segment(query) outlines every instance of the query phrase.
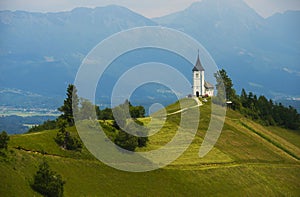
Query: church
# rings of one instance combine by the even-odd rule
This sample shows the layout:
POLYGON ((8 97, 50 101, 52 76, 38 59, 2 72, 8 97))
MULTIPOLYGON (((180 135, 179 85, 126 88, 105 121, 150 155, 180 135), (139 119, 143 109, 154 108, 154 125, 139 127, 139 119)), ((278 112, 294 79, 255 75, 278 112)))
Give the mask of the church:
POLYGON ((205 70, 202 65, 200 59, 199 55, 198 53, 197 61, 192 71, 193 71, 193 96, 198 97, 203 97, 208 96, 210 97, 214 95, 214 86, 205 80, 205 70))

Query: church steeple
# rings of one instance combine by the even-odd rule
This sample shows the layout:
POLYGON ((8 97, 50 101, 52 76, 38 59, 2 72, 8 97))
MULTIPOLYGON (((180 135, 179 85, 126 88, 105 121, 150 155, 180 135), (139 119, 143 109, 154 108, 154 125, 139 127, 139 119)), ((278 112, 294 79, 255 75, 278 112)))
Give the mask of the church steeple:
POLYGON ((199 49, 198 51, 198 54, 197 61, 192 71, 194 72, 195 71, 205 71, 200 61, 199 53, 199 49))
POLYGON ((204 78, 204 71, 205 71, 200 61, 199 53, 199 49, 198 51, 198 54, 197 61, 192 71, 193 71, 193 95, 199 97, 199 96, 203 96, 205 95, 204 78))

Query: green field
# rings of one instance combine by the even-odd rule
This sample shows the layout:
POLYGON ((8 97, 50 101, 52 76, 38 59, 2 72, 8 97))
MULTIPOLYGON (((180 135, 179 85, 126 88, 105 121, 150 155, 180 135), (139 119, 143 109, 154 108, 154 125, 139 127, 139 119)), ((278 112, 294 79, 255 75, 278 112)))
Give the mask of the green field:
MULTIPOLYGON (((200 107, 201 113, 199 128, 193 142, 185 152, 175 161, 164 168, 153 171, 140 173, 124 172, 109 167, 94 158, 85 148, 80 152, 66 151, 57 146, 53 139, 58 131, 52 130, 35 133, 11 136, 8 150, 5 156, 0 156, 0 196, 40 196, 29 187, 40 161, 47 160, 51 168, 60 174, 66 182, 64 196, 71 196, 300 196, 300 132, 288 130, 276 127, 264 127, 246 118, 234 111, 228 110, 224 127, 215 147, 204 158, 199 158, 198 153, 207 129, 210 118, 210 101, 200 107)), ((147 147, 141 148, 136 151, 147 151, 160 148, 170 141, 174 136, 181 118, 181 113, 169 115, 166 120, 155 118, 147 118, 139 119, 152 129, 159 127, 160 123, 165 121, 163 127, 154 135, 150 136, 147 147)), ((180 109, 179 104, 175 103, 167 108, 167 113, 174 113, 180 109)), ((75 132, 75 128, 68 128, 69 131, 75 132)), ((160 117, 158 112, 155 117, 160 117)))

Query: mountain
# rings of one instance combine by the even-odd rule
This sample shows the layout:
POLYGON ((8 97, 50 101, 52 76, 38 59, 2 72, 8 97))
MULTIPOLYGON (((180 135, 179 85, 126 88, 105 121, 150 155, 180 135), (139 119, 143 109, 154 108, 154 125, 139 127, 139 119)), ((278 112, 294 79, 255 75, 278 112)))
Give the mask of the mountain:
POLYGON ((299 72, 300 42, 299 44, 300 26, 300 11, 289 11, 283 14, 277 14, 269 18, 265 19, 260 16, 244 2, 240 0, 205 0, 195 3, 183 11, 166 16, 153 19, 161 25, 177 29, 191 35, 204 45, 212 55, 220 68, 225 68, 232 77, 237 89, 245 88, 252 91, 273 97, 279 95, 291 95, 300 96, 300 91, 295 84, 300 83, 299 72))
POLYGON ((66 88, 67 84, 73 82, 77 70, 83 59, 92 48, 102 40, 111 35, 119 31, 139 26, 155 25, 155 23, 150 20, 123 7, 117 6, 109 6, 92 9, 86 8, 77 8, 69 12, 51 13, 34 13, 19 11, 14 12, 8 11, 0 11, 0 32, 1 36, 0 49, 0 83, 1 87, 10 88, 15 88, 47 95, 63 95, 66 88))
POLYGON ((48 97, 38 94, 18 89, 0 88, 0 104, 1 102, 0 112, 1 114, 7 110, 11 107, 15 109, 38 109, 43 110, 48 109, 54 109, 58 107, 56 106, 62 105, 63 101, 62 103, 63 98, 62 96, 58 97, 48 97), (2 109, 5 108, 7 109, 2 109))
MULTIPOLYGON (((162 196, 300 196, 300 184, 299 180, 300 172, 300 137, 299 132, 291 131, 276 127, 264 127, 244 117, 240 114, 231 110, 227 111, 224 127, 215 147, 203 158, 199 158, 199 149, 205 135, 210 119, 211 105, 207 103, 200 107, 201 112, 200 125, 192 143, 183 154, 168 166, 154 171, 136 173, 117 170, 97 160, 84 147, 80 152, 64 150, 57 145, 54 140, 58 130, 51 130, 34 133, 10 136, 10 140, 7 151, 0 152, 0 193, 2 197, 11 196, 39 196, 29 187, 41 161, 47 161, 51 169, 61 175, 65 182, 64 189, 64 196, 121 196, 162 196)), ((166 120, 157 120, 150 124, 155 131, 160 131, 150 136, 147 146, 137 151, 158 150, 176 137, 177 132, 181 119, 181 113, 170 115, 166 120)), ((178 102, 166 108, 168 114, 181 108, 178 102)), ((65 129, 73 134, 77 131, 73 126, 65 129)), ((110 129, 110 121, 106 121, 104 129, 110 129)), ((147 124, 151 120, 148 118, 138 119, 147 124)), ((106 132, 115 132, 113 129, 106 132)))
MULTIPOLYGON (((244 2, 240 0, 205 0, 194 3, 187 9, 164 17, 149 19, 126 8, 118 6, 111 6, 95 8, 77 8, 71 11, 55 13, 35 13, 20 11, 0 11, 0 88, 20 89, 24 91, 34 92, 47 97, 63 97, 68 83, 73 83, 77 70, 83 59, 92 48, 101 41, 114 33, 134 27, 159 25, 174 28, 184 32, 198 40, 210 52, 220 68, 225 68, 234 82, 235 87, 239 92, 243 87, 258 94, 263 94, 271 98, 296 98, 300 96, 300 90, 295 84, 300 84, 299 71, 300 44, 299 40, 300 30, 300 11, 290 11, 264 19, 260 16, 244 2)), ((105 89, 98 92, 97 98, 108 101, 112 85, 125 70, 131 66, 151 61, 156 61, 171 64, 182 72, 187 78, 191 78, 190 70, 182 71, 181 64, 169 54, 162 55, 160 52, 147 51, 143 54, 138 56, 134 54, 120 61, 107 75, 104 81, 106 85, 105 89), (122 65, 127 65, 120 69, 122 65)), ((140 100, 144 100, 140 95, 148 95, 146 91, 135 96, 140 100)), ((165 103, 174 102, 167 97, 165 103)), ((148 96, 150 97, 155 90, 151 90, 148 96)))

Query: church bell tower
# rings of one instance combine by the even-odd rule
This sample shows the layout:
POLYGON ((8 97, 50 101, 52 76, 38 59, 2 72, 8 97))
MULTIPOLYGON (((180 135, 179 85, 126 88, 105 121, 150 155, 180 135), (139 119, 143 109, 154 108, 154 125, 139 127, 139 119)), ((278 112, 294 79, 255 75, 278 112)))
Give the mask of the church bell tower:
POLYGON ((205 95, 204 78, 204 71, 205 71, 200 61, 199 54, 198 52, 198 54, 197 61, 192 71, 193 71, 193 96, 200 97, 198 96, 203 96, 205 95))

